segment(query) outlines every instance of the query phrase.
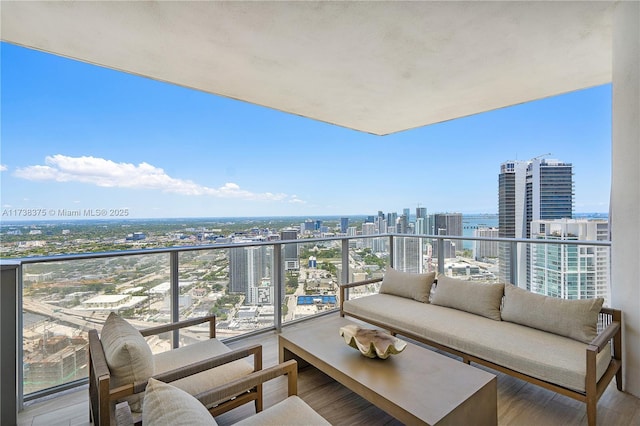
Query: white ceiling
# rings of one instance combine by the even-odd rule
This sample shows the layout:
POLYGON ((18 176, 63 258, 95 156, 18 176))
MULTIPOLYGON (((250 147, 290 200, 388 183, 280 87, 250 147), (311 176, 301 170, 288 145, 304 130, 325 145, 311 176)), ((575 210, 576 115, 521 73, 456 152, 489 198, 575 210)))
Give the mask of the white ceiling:
POLYGON ((361 131, 383 135, 610 82, 611 70, 612 2, 184 2, 23 2, 1 1, 1 40, 16 44, 147 77, 261 105, 361 131))

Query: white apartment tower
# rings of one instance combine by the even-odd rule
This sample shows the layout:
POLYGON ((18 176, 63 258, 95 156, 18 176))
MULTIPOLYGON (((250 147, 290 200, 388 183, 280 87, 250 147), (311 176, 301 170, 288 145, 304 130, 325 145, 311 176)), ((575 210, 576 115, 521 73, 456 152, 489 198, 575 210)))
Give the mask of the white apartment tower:
MULTIPOLYGON (((498 242, 494 241, 474 241, 473 246, 473 258, 476 260, 481 260, 485 258, 498 258, 498 242)), ((499 238, 499 229, 494 227, 481 227, 474 230, 473 235, 474 237, 499 238)))
MULTIPOLYGON (((534 244, 530 251, 531 291, 545 295, 567 299, 580 299, 600 297, 605 298, 605 305, 609 299, 610 283, 608 247, 594 246, 578 246, 561 244, 534 244)), ((536 239, 570 241, 587 240, 604 241, 608 240, 609 224, 604 220, 590 220, 558 219, 556 220, 536 220, 531 222, 531 238, 536 239)))
POLYGON ((423 273, 423 246, 421 238, 411 237, 396 237, 394 240, 394 261, 393 265, 395 269, 406 272, 415 273, 423 273))

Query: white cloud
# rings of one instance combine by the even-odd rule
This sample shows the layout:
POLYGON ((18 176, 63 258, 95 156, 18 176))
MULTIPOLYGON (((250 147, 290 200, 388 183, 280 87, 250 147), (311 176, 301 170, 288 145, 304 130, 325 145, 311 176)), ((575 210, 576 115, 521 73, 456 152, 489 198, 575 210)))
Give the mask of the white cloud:
POLYGON ((87 156, 79 157, 71 157, 58 154, 51 156, 46 156, 45 165, 35 165, 17 169, 13 175, 24 179, 37 181, 78 182, 96 185, 102 187, 110 187, 154 190, 185 195, 199 195, 250 200, 283 200, 289 197, 285 194, 268 192, 256 193, 242 189, 237 184, 229 182, 218 188, 211 188, 191 181, 171 177, 162 169, 144 162, 137 165, 129 163, 117 163, 106 159, 87 156))
POLYGON ((306 204, 306 201, 300 199, 295 195, 294 195, 289 199, 289 203, 296 204, 306 204))
POLYGON ((6 165, 2 164, 0 164, 0 172, 3 172, 8 170, 8 167, 6 165))

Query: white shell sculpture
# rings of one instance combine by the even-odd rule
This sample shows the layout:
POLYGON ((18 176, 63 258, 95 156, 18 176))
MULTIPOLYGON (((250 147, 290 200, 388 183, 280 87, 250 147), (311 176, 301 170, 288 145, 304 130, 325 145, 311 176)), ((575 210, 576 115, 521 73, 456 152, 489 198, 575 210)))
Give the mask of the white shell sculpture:
POLYGON ((406 347, 407 343, 380 330, 370 329, 366 329, 354 324, 350 324, 340 328, 340 334, 348 345, 359 350, 365 356, 371 358, 377 358, 386 359, 391 355, 401 353, 406 347))

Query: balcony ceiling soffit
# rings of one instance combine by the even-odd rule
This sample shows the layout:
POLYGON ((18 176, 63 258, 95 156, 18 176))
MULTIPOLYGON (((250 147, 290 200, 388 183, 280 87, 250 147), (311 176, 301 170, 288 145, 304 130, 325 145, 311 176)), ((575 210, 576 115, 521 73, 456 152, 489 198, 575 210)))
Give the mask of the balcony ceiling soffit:
POLYGON ((2 2, 2 40, 90 63, 260 105, 365 132, 383 135, 611 82, 612 2, 166 2, 2 2))

